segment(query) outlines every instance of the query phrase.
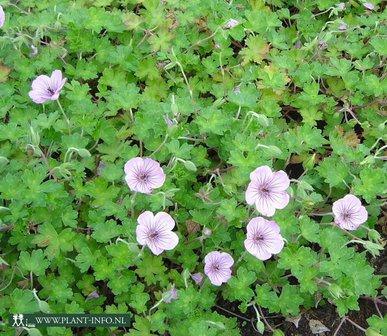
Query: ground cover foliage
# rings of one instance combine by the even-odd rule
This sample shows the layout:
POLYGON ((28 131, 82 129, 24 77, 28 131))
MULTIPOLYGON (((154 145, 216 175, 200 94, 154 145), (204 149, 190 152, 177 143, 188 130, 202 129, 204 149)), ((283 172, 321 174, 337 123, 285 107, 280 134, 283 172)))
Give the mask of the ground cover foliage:
MULTIPOLYGON (((242 335, 240 320, 213 310, 220 299, 238 307, 240 316, 252 305, 258 314, 252 324, 261 332, 273 332, 263 321, 262 313, 295 317, 302 309, 333 304, 340 318, 357 309, 360 297, 375 297, 384 301, 383 277, 375 274, 372 263, 386 243, 375 228, 383 204, 385 187, 385 95, 387 88, 384 67, 386 52, 385 10, 380 1, 356 2, 276 0, 270 1, 160 0, 0 1, 6 18, 0 33, 0 233, 1 261, 0 310, 4 335, 14 335, 16 331, 5 322, 12 313, 127 313, 133 316, 132 328, 101 328, 81 330, 83 335, 194 335, 242 335), (280 253, 263 262, 245 250, 246 224, 260 213, 246 203, 245 194, 252 170, 267 165, 274 171, 284 170, 290 178, 288 205, 268 218, 278 225, 285 244, 280 253), (177 246, 156 256, 148 247, 142 248, 136 239, 137 217, 146 211, 168 213, 177 224, 173 230, 179 239, 177 246), (149 194, 132 192, 125 181, 124 164, 134 157, 149 157, 159 163, 166 176, 164 184, 149 194), (359 198, 369 214, 366 222, 353 231, 342 230, 333 222, 332 204, 350 193, 359 198), (49 75, 59 69, 67 79, 58 99, 37 104, 28 96, 32 81, 40 75, 49 75), (215 287, 206 276, 198 283, 206 254, 215 251, 230 254, 234 261, 230 280, 215 287)), ((73 335, 75 329, 58 328, 18 329, 23 335, 73 335)), ((368 335, 386 334, 386 320, 375 314, 368 319, 368 335)))

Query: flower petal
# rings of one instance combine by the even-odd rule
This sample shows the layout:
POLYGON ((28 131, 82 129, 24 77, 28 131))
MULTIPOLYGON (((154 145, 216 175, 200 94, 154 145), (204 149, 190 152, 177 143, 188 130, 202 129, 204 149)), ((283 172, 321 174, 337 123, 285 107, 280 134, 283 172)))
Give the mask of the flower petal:
POLYGON ((170 231, 174 228, 175 224, 175 222, 173 218, 167 213, 163 212, 158 212, 160 213, 157 213, 154 219, 155 225, 158 231, 170 231))
POLYGON ((286 191, 281 191, 283 192, 274 192, 270 193, 271 203, 272 206, 277 209, 282 209, 286 207, 289 202, 289 196, 286 191))
POLYGON ((287 174, 283 171, 277 171, 279 172, 274 172, 271 177, 270 184, 270 189, 273 191, 281 191, 285 190, 289 187, 290 183, 290 181, 287 174))
POLYGON ((32 81, 31 88, 34 90, 39 90, 46 91, 50 86, 50 84, 51 82, 49 77, 45 75, 41 75, 36 78, 36 79, 32 81))
POLYGON ((258 183, 255 181, 251 181, 248 186, 246 190, 245 195, 246 202, 250 205, 254 204, 259 196, 258 189, 258 183))
POLYGON ((273 216, 275 212, 275 208, 273 204, 270 200, 269 198, 259 197, 258 199, 257 197, 255 204, 258 211, 260 213, 265 216, 269 217, 273 216))
POLYGON ((250 173, 250 177, 251 181, 254 181, 260 184, 261 184, 266 181, 271 177, 272 173, 272 172, 269 166, 265 165, 255 169, 254 171, 250 173))

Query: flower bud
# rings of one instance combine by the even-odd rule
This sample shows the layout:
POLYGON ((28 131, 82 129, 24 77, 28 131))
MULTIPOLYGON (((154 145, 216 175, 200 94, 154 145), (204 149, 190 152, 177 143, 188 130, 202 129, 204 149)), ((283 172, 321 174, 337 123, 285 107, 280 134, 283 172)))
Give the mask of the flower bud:
POLYGON ((381 236, 380 235, 376 230, 372 229, 370 230, 369 230, 368 234, 368 238, 372 241, 378 242, 379 241, 381 236))
POLYGON ((184 163, 184 167, 188 170, 194 172, 198 171, 197 170, 196 166, 195 165, 192 161, 185 161, 184 163))
POLYGON ((91 157, 91 156, 90 152, 86 149, 84 148, 80 148, 82 149, 78 149, 78 153, 82 158, 86 158, 91 157))
POLYGON ((282 152, 277 146, 271 145, 268 149, 271 154, 274 155, 281 155, 282 153, 282 152))
POLYGON ((31 141, 31 144, 37 147, 38 145, 39 147, 40 142, 40 138, 38 133, 36 131, 35 133, 34 127, 33 129, 31 122, 30 124, 31 141))
POLYGON ((332 296, 336 299, 340 299, 342 296, 343 292, 341 288, 341 287, 336 284, 332 283, 328 288, 328 290, 332 296))
POLYGON ((38 302, 39 310, 43 313, 47 314, 50 313, 50 308, 48 303, 42 300, 39 300, 38 302))
POLYGON ((313 168, 315 164, 316 154, 313 154, 313 155, 306 159, 303 163, 304 170, 305 169, 311 169, 313 168))
POLYGON ((360 165, 370 165, 376 162, 375 161, 375 160, 373 156, 367 156, 364 160, 360 162, 360 165))

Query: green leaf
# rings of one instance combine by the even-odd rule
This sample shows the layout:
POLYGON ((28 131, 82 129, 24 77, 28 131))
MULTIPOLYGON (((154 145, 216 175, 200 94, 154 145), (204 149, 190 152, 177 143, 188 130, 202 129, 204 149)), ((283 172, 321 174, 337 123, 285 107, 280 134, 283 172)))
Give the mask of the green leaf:
POLYGON ((24 251, 21 252, 20 255, 18 263, 22 270, 24 270, 28 272, 31 272, 38 276, 44 274, 49 265, 49 263, 46 259, 41 249, 37 250, 33 250, 31 254, 31 256, 28 252, 24 251))
POLYGON ((227 296, 231 301, 240 300, 247 302, 251 299, 254 294, 253 290, 249 286, 256 280, 256 276, 254 272, 246 270, 244 267, 239 267, 237 271, 237 277, 232 277, 228 280, 228 284, 231 288, 225 292, 227 296))

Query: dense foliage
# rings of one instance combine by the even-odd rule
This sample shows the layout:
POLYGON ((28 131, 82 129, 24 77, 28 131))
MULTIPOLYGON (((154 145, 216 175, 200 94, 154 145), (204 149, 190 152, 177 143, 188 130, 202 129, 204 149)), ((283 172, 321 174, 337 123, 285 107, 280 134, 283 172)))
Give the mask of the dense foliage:
MULTIPOLYGON (((256 328, 263 332, 262 307, 267 314, 297 315, 302 308, 334 304, 340 317, 350 310, 359 310, 358 298, 380 296, 382 280, 371 265, 385 244, 375 227, 385 200, 385 96, 387 85, 384 69, 387 50, 384 4, 376 0, 368 7, 355 0, 340 4, 332 0, 234 0, 227 1, 213 0, 88 0, 2 1, 6 21, 0 31, 0 257, 0 311, 5 335, 14 335, 16 329, 6 325, 9 313, 127 313, 133 316, 133 328, 116 330, 115 335, 232 336, 241 334, 238 318, 229 318, 214 308, 221 299, 238 307, 242 316, 250 305, 257 311, 256 328), (267 219, 277 223, 285 243, 282 251, 264 262, 247 252, 244 244, 248 222, 261 214, 244 199, 252 170, 267 165, 274 171, 285 171, 290 179, 289 204, 267 219), (177 246, 156 255, 147 247, 142 248, 136 238, 137 217, 146 211, 168 213, 177 224, 173 230, 179 240, 177 246), (159 163, 166 176, 164 183, 149 194, 131 191, 125 181, 124 164, 133 157, 149 157, 159 163), (358 196, 368 213, 367 222, 350 232, 334 224, 331 205, 348 194, 358 196), (29 96, 32 81, 40 75, 49 75, 59 68, 67 79, 58 99, 36 104, 29 96), (233 256, 231 279, 215 287, 206 276, 198 283, 196 274, 204 272, 204 257, 215 250, 233 256), (177 293, 163 294, 176 287, 177 293)), ((73 335, 71 328, 20 329, 26 335, 73 335)), ((385 321, 376 314, 368 319, 369 332, 387 334, 385 321)), ((107 335, 113 328, 84 329, 83 335, 107 335)))

